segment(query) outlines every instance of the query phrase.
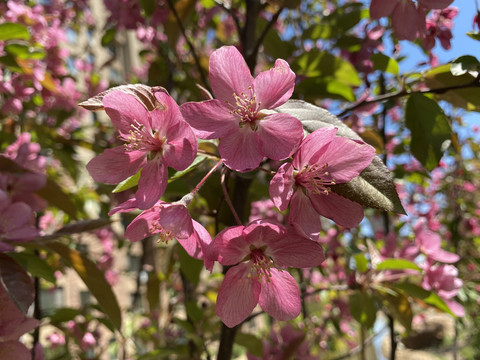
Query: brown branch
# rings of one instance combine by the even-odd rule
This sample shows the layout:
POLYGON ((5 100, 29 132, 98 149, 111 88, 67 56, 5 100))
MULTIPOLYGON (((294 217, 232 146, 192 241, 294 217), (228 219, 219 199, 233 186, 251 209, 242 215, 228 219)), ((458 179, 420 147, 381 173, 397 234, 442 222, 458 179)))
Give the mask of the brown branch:
POLYGON ((342 117, 346 115, 350 112, 355 110, 363 106, 368 105, 374 103, 385 101, 415 94, 426 94, 430 93, 435 94, 441 94, 451 90, 461 89, 473 87, 480 87, 480 83, 478 79, 476 79, 473 82, 465 84, 450 86, 439 88, 433 89, 429 89, 414 91, 408 91, 404 89, 394 93, 384 94, 369 100, 364 100, 353 105, 347 108, 337 115, 338 118, 342 117))
POLYGON ((281 13, 284 9, 284 7, 280 7, 277 12, 273 15, 272 19, 270 20, 257 40, 257 41, 254 48, 252 56, 256 57, 259 51, 259 49, 270 29, 271 29, 278 19, 281 13))
POLYGON ((209 90, 209 87, 206 76, 201 66, 200 61, 193 44, 188 37, 186 33, 185 27, 184 27, 177 11, 174 5, 171 0, 167 0, 168 5, 174 16, 176 20, 181 33, 185 40, 187 44, 194 59, 195 64, 200 74, 201 79, 205 87, 209 90))

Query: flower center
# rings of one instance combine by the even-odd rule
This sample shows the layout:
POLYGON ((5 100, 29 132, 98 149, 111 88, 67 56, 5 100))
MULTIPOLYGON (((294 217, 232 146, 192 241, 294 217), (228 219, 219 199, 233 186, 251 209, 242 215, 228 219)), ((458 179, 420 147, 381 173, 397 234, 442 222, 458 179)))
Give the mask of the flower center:
POLYGON ((243 92, 239 94, 234 93, 232 95, 235 100, 235 104, 230 104, 227 100, 227 103, 232 109, 229 114, 234 114, 240 118, 239 126, 242 127, 249 125, 253 131, 256 131, 258 127, 255 121, 259 120, 265 116, 259 112, 260 107, 261 103, 256 101, 256 96, 251 86, 248 86, 248 93, 243 92))
POLYGON ((153 223, 149 229, 149 231, 152 235, 155 234, 159 234, 159 237, 158 242, 163 242, 167 244, 168 244, 169 241, 174 239, 174 235, 173 235, 172 231, 165 229, 160 223, 156 222, 157 223, 153 223))
POLYGON ((250 255, 250 259, 252 263, 252 270, 251 276, 255 278, 260 281, 266 276, 267 282, 272 277, 270 270, 273 265, 273 261, 268 257, 264 253, 262 249, 252 248, 250 255))
POLYGON ((335 179, 332 178, 327 170, 328 168, 328 164, 325 164, 322 166, 316 164, 314 165, 306 165, 295 177, 295 181, 298 186, 301 186, 306 189, 310 192, 314 194, 323 194, 328 195, 331 190, 330 187, 331 185, 335 185, 335 179))
POLYGON ((128 136, 121 136, 121 140, 125 141, 124 147, 126 151, 136 151, 155 152, 162 151, 163 145, 166 140, 166 136, 161 136, 159 131, 151 130, 147 129, 143 124, 140 124, 136 119, 130 124, 130 128, 128 136))

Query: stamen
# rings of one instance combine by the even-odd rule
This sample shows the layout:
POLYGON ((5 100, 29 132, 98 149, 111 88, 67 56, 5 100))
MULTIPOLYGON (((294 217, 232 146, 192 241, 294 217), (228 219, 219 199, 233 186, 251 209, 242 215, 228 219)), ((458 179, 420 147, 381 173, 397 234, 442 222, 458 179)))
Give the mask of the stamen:
POLYGON ((303 187, 309 191, 314 194, 323 194, 328 195, 331 191, 330 186, 334 185, 336 184, 335 179, 331 177, 328 171, 325 170, 328 168, 328 162, 322 166, 316 165, 307 165, 295 176, 295 180, 298 185, 303 187))
POLYGON ((159 234, 159 238, 157 242, 158 243, 163 242, 167 244, 170 240, 174 239, 173 233, 169 230, 165 229, 162 225, 157 222, 158 223, 153 223, 151 227, 149 229, 149 233, 153 235, 154 234, 159 234))

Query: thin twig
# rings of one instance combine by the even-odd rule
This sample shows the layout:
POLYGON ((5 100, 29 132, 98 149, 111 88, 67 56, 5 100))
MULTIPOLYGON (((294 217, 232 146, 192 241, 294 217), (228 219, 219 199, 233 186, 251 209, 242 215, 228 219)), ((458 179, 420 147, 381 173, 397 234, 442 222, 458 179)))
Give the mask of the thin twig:
POLYGON ((255 57, 257 56, 259 49, 270 29, 271 29, 278 19, 281 13, 285 8, 284 7, 280 7, 277 12, 273 15, 272 19, 270 20, 257 40, 256 44, 255 45, 253 53, 255 57))
POLYGON ((238 225, 242 225, 242 223, 230 199, 226 185, 226 177, 229 170, 226 167, 222 169, 221 182, 221 184, 225 199, 235 219, 235 220, 238 225))
POLYGON ((342 117, 355 110, 363 106, 370 104, 389 100, 414 94, 429 94, 427 93, 440 94, 452 90, 474 87, 480 87, 480 82, 476 79, 473 82, 465 84, 445 87, 433 89, 429 89, 414 91, 408 91, 404 89, 397 92, 381 95, 372 99, 362 101, 351 106, 347 108, 337 115, 337 117, 342 117))
POLYGON ((186 42, 189 47, 195 63, 198 70, 200 74, 201 79, 204 85, 208 89, 210 89, 207 80, 206 76, 200 63, 200 61, 193 44, 188 37, 186 33, 185 27, 184 27, 177 11, 174 5, 171 0, 167 0, 168 5, 170 10, 173 14, 177 22, 179 28, 186 42))
POLYGON ((237 31, 239 37, 242 31, 241 26, 238 18, 235 14, 232 8, 227 7, 222 1, 215 1, 218 5, 228 13, 232 18, 235 24, 237 31))

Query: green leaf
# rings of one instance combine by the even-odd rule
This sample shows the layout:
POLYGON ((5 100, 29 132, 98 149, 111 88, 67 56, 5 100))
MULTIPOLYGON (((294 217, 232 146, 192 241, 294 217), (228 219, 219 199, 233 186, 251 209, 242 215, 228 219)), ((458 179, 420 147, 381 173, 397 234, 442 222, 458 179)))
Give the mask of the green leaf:
POLYGON ((39 195, 49 202, 49 204, 57 207, 63 211, 67 214, 73 219, 77 219, 77 207, 72 201, 70 196, 64 192, 62 188, 54 181, 48 178, 45 186, 36 192, 39 195))
POLYGON ((407 296, 402 293, 397 293, 395 296, 390 294, 382 294, 382 303, 389 311, 392 316, 404 327, 409 331, 411 330, 412 321, 413 317, 413 313, 412 308, 407 296))
POLYGON ((363 253, 358 253, 352 256, 355 261, 356 268, 358 272, 363 273, 367 271, 368 269, 368 261, 363 253))
POLYGON ((196 301, 195 301, 189 300, 191 301, 186 301, 185 306, 188 317, 195 323, 197 323, 202 320, 203 316, 203 311, 198 305, 196 301))
POLYGON ((367 329, 372 328, 375 322, 376 318, 376 309, 375 300, 373 296, 366 292, 361 291, 357 291, 350 295, 349 300, 349 306, 352 317, 367 329))
POLYGON ((263 355, 263 344, 262 339, 252 334, 245 333, 241 332, 238 332, 235 338, 235 342, 240 345, 245 347, 250 354, 258 357, 262 357, 263 355))
POLYGON ((375 70, 379 70, 383 72, 392 73, 390 74, 398 75, 399 71, 399 66, 396 60, 381 53, 377 53, 372 55, 371 55, 370 59, 373 61, 373 65, 375 70))
POLYGON ((74 320, 75 317, 81 313, 78 309, 72 308, 61 308, 56 310, 55 310, 53 314, 49 317, 51 323, 57 323, 66 322, 72 320, 74 320))
POLYGON ((118 193, 129 189, 135 186, 137 186, 140 178, 141 171, 138 171, 136 174, 131 176, 120 183, 116 186, 112 193, 118 193))
POLYGON ((409 283, 397 283, 393 285, 394 289, 400 290, 412 297, 420 300, 442 311, 451 315, 455 316, 446 304, 444 300, 435 293, 431 291, 428 291, 417 285, 409 283))
POLYGON ((462 75, 454 76, 451 72, 451 64, 446 64, 431 69, 424 74, 425 82, 426 86, 432 89, 447 88, 452 87, 454 89, 435 94, 435 98, 450 102, 452 105, 463 108, 470 111, 480 111, 480 88, 478 80, 469 72, 462 75), (455 87, 461 87, 456 89, 455 87))
POLYGON ((140 5, 142 9, 148 17, 152 16, 154 14, 156 7, 156 1, 154 0, 139 0, 140 5))
MULTIPOLYGON (((345 184, 340 184, 330 187, 334 192, 346 198, 368 207, 405 214, 405 211, 399 199, 393 179, 389 171, 378 156, 375 156, 371 164, 357 177, 345 184)), ((287 113, 299 119, 302 123, 305 130, 310 133, 322 127, 331 127, 333 126, 338 128, 337 136, 345 137, 356 140, 362 140, 360 136, 327 110, 300 100, 290 100, 275 110, 281 113, 287 113)))
POLYGON ((112 28, 107 29, 101 39, 101 44, 104 48, 105 47, 112 43, 115 38, 116 30, 113 26, 112 28))
POLYGON ((339 57, 334 56, 328 52, 315 49, 308 52, 306 52, 297 57, 293 65, 296 70, 297 74, 306 76, 307 77, 320 77, 326 80, 330 79, 335 80, 345 85, 354 86, 359 86, 362 82, 357 72, 351 63, 339 57))
POLYGON ((0 24, 0 41, 12 40, 13 39, 30 40, 30 34, 26 26, 22 25, 18 23, 13 23, 8 22, 0 24))
POLYGON ((8 255, 20 264, 27 272, 36 277, 41 278, 54 284, 56 283, 55 271, 45 260, 39 257, 36 254, 27 252, 19 252, 15 253, 8 253, 8 255))
POLYGON ((388 258, 390 259, 386 259, 380 263, 376 265, 376 270, 403 270, 410 269, 420 271, 422 270, 414 263, 410 261, 404 259, 400 259, 388 258))
POLYGON ((180 171, 176 171, 173 175, 169 177, 168 182, 170 183, 187 174, 193 170, 204 161, 208 158, 202 155, 198 155, 194 160, 190 166, 189 166, 184 170, 180 171))
POLYGON ((180 244, 177 244, 176 248, 179 259, 180 265, 180 269, 187 279, 193 284, 198 285, 201 271, 204 265, 203 261, 193 258, 188 254, 180 244))
POLYGON ((104 313, 106 314, 117 330, 121 331, 122 321, 122 315, 115 295, 110 284, 105 279, 104 273, 98 269, 95 263, 79 252, 68 247, 58 242, 52 242, 45 246, 46 250, 52 251, 60 255, 67 265, 73 268, 84 282, 92 294, 97 300, 104 313))
POLYGON ((471 38, 475 40, 480 41, 480 32, 476 31, 472 31, 474 32, 467 32, 466 34, 471 38))
POLYGON ((471 74, 476 77, 480 69, 480 65, 478 60, 474 56, 466 55, 467 56, 462 56, 458 58, 453 61, 451 66, 450 71, 454 76, 458 76, 463 75, 471 71, 476 72, 471 74))
POLYGON ((431 172, 438 164, 449 144, 451 137, 451 127, 443 111, 435 101, 421 94, 412 94, 407 101, 405 113, 406 121, 406 125, 411 132, 411 138, 410 149, 415 158, 431 172))
POLYGON ((45 57, 45 53, 43 50, 37 49, 27 44, 9 44, 4 47, 6 52, 12 55, 21 59, 25 59, 40 60, 45 57))

